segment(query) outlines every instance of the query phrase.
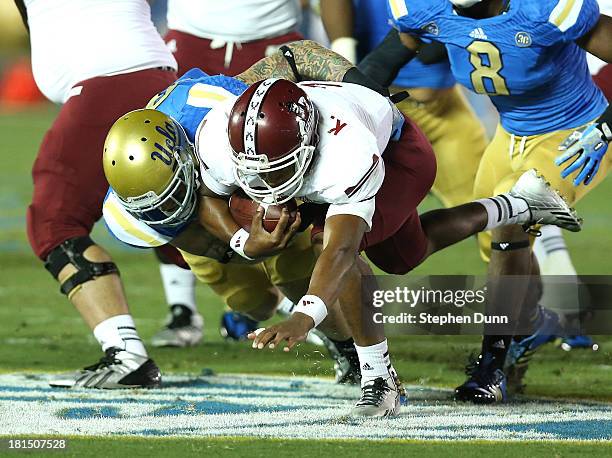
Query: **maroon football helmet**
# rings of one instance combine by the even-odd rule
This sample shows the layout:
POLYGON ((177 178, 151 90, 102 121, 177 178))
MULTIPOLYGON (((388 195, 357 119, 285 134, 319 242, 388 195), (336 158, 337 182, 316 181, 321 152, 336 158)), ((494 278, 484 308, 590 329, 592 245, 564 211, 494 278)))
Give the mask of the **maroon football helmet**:
POLYGON ((317 130, 318 112, 302 88, 290 81, 281 79, 268 79, 256 83, 247 89, 236 101, 231 111, 228 126, 229 141, 233 150, 234 175, 242 189, 253 199, 259 202, 280 204, 286 202, 297 194, 303 183, 304 176, 311 162, 318 140, 317 130), (272 172, 282 178, 282 182, 268 182, 272 172))

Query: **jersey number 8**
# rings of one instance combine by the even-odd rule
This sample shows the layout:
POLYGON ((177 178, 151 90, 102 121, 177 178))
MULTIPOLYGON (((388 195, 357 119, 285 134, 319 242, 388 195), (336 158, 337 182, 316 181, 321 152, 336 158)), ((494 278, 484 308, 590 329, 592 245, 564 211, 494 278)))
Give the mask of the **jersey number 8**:
POLYGON ((474 69, 471 74, 471 80, 475 93, 497 96, 498 95, 510 95, 505 80, 499 73, 503 67, 500 51, 495 45, 489 42, 480 41, 476 41, 466 48, 470 53, 470 61, 474 69), (485 85, 485 79, 490 80, 493 86, 493 91, 488 91, 485 85), (483 57, 486 56, 488 62, 486 64, 483 57))

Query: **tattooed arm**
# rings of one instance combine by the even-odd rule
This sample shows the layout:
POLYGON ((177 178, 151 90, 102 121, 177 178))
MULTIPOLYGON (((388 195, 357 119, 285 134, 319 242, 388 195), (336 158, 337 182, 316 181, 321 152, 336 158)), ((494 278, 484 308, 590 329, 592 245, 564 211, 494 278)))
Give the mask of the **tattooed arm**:
MULTIPOLYGON (((353 65, 348 60, 317 43, 310 40, 303 40, 290 43, 287 45, 293 53, 298 72, 302 79, 307 80, 341 81, 347 72, 353 65)), ((271 55, 257 62, 244 72, 235 77, 248 84, 252 84, 258 81, 268 78, 281 78, 296 82, 296 78, 286 59, 280 50, 271 55)))
MULTIPOLYGON (((389 95, 387 89, 381 86, 365 75, 346 59, 338 54, 311 40, 303 40, 290 43, 286 46, 292 51, 298 73, 302 80, 310 80, 348 82, 362 85, 380 93, 385 96, 389 95)), ((296 82, 296 77, 287 60, 280 50, 272 55, 260 60, 244 72, 235 77, 248 84, 252 84, 258 81, 269 78, 281 78, 296 82)))

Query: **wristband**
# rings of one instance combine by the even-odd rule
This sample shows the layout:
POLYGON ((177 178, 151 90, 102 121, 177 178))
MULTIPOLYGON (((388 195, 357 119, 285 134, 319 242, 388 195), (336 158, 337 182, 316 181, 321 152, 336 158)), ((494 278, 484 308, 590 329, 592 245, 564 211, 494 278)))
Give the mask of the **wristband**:
POLYGON ((298 304, 293 308, 292 314, 298 312, 302 313, 312 318, 314 322, 314 327, 317 327, 326 317, 328 313, 326 305, 318 296, 312 295, 305 295, 300 300, 298 304))
POLYGON ((346 59, 354 65, 356 64, 357 60, 357 45, 358 43, 356 39, 352 37, 340 37, 331 42, 330 47, 331 50, 340 55, 346 59))
POLYGON ((240 228, 232 237, 230 241, 230 246, 233 250, 244 258, 248 260, 254 260, 245 254, 244 248, 248 239, 250 235, 249 232, 242 228, 240 228))

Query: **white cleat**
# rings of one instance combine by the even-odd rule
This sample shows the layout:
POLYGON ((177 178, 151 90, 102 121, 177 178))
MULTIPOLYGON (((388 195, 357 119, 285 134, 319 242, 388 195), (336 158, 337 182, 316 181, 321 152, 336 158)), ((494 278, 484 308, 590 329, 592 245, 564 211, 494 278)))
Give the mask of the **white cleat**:
POLYGON ((372 380, 366 381, 362 387, 362 396, 351 412, 351 416, 368 417, 386 417, 398 415, 400 410, 400 391, 393 377, 391 375, 385 379, 381 377, 372 380))
POLYGON ((576 211, 570 207, 560 194, 552 188, 548 182, 542 176, 538 175, 536 169, 531 169, 521 175, 516 183, 510 191, 512 196, 525 200, 528 204, 531 216, 528 225, 532 225, 539 224, 543 225, 550 224, 574 232, 579 232, 581 229, 582 220, 578 217, 576 211))
POLYGON ((202 340, 203 332, 203 319, 201 315, 193 312, 188 308, 182 305, 173 305, 166 326, 159 331, 152 337, 151 344, 155 347, 182 347, 195 346, 202 340))
POLYGON ((112 347, 106 350, 105 355, 100 361, 77 372, 57 376, 49 382, 49 386, 60 388, 86 388, 109 389, 144 388, 150 388, 159 387, 161 383, 161 374, 158 367, 150 358, 112 347))

